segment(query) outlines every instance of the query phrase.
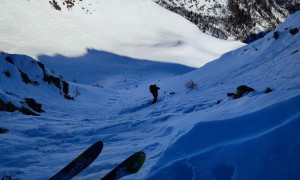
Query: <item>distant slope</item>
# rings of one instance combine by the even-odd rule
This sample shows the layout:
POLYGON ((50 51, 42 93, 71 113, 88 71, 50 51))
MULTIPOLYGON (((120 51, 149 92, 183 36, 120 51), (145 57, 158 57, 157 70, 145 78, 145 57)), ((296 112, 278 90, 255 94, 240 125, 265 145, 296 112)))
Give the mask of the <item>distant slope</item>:
POLYGON ((126 1, 120 0, 103 0, 75 1, 74 5, 69 6, 66 1, 63 6, 62 1, 55 1, 62 9, 57 11, 52 5, 54 1, 39 1, 35 0, 23 1, 16 3, 9 0, 4 0, 1 5, 0 10, 0 23, 2 28, 0 30, 0 50, 9 53, 27 54, 36 58, 40 55, 52 55, 59 54, 71 57, 84 55, 88 48, 124 55, 135 58, 178 63, 198 67, 218 57, 224 53, 242 46, 242 43, 224 41, 205 35, 199 31, 197 27, 182 17, 166 10, 150 0, 130 0, 126 1))

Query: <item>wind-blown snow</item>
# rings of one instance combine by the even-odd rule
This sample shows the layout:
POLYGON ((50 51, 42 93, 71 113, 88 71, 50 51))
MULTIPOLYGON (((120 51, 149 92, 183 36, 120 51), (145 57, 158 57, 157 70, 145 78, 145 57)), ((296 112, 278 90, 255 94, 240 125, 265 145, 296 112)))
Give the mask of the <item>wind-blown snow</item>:
POLYGON ((35 0, 16 2, 9 0, 4 0, 0 7, 0 50, 10 53, 17 53, 26 54, 36 58, 40 55, 54 55, 59 54, 71 57, 81 56, 86 53, 86 49, 91 48, 98 50, 105 51, 140 59, 146 59, 158 61, 178 63, 195 67, 199 67, 227 52, 242 46, 243 43, 220 40, 204 34, 194 25, 182 17, 166 10, 150 0, 104 0, 106 1, 92 0, 89 1, 91 14, 82 9, 84 2, 76 1, 74 8, 72 10, 62 9, 62 11, 58 11, 51 7, 48 1, 43 1, 35 0))
MULTIPOLYGON (((40 117, 26 116, 19 113, 0 112, 0 126, 9 130, 6 134, 0 134, 0 176, 10 176, 14 179, 47 179, 57 172, 92 144, 101 139, 104 143, 104 148, 99 157, 74 179, 98 179, 102 177, 119 163, 135 152, 143 150, 147 156, 144 166, 137 174, 126 177, 124 179, 272 179, 299 179, 300 143, 299 131, 300 117, 300 71, 300 33, 292 35, 288 32, 292 28, 300 28, 300 12, 293 15, 275 30, 279 32, 279 38, 275 40, 272 32, 260 40, 224 55, 220 58, 196 70, 182 65, 147 61, 119 55, 109 52, 88 49, 87 54, 77 57, 59 56, 38 56, 49 69, 71 81, 76 80, 78 83, 70 82, 70 92, 73 97, 77 94, 74 101, 65 100, 56 89, 40 81, 41 87, 23 84, 18 72, 14 72, 10 64, 4 61, 6 54, 1 54, 0 98, 17 100, 27 97, 32 97, 42 104, 45 111, 40 117), (236 100, 226 97, 226 93, 233 92, 240 84, 245 84, 257 90, 236 100), (149 83, 155 83, 160 87, 158 104, 151 105, 152 97, 148 89, 149 83), (199 85, 197 90, 186 89, 184 85, 190 79, 199 85), (12 77, 8 78, 2 73, 10 69, 12 77), (268 94, 263 92, 268 86, 274 91, 268 94), (169 94, 175 92, 174 96, 169 94)), ((9 55, 15 60, 23 71, 28 72, 31 78, 38 78, 41 72, 31 69, 31 58, 27 56, 9 55)))

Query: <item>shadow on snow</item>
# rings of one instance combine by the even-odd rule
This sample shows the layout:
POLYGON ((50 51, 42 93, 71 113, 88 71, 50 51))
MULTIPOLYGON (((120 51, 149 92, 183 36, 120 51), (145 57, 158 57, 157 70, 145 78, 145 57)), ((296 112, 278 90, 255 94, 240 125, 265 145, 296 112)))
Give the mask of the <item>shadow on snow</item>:
POLYGON ((183 65, 171 63, 157 62, 149 60, 137 59, 125 56, 119 55, 104 51, 100 51, 92 49, 87 49, 87 53, 81 56, 77 57, 68 57, 61 55, 49 56, 45 55, 41 55, 37 58, 49 68, 55 70, 55 72, 61 74, 68 81, 75 81, 82 84, 92 84, 99 83, 104 84, 115 83, 118 81, 133 81, 138 84, 141 81, 150 80, 159 75, 158 77, 168 77, 187 73, 195 69, 195 68, 190 67, 183 65))

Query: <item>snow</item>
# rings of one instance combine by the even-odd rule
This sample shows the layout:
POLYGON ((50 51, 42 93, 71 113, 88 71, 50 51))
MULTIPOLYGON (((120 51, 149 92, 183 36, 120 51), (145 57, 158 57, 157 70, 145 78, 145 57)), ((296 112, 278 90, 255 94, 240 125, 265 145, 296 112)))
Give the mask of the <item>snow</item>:
MULTIPOLYGON (((158 55, 167 62, 153 61, 146 55, 139 58, 137 54, 133 56, 95 47, 89 48, 82 41, 83 53, 68 55, 64 54, 56 55, 61 49, 54 48, 37 49, 41 42, 47 42, 49 37, 44 34, 39 36, 46 39, 31 46, 4 50, 12 53, 20 50, 38 58, 48 68, 47 72, 63 76, 70 84, 70 95, 75 96, 75 101, 65 100, 58 89, 42 81, 42 73, 31 56, 8 54, 14 60, 15 66, 4 60, 7 54, 0 54, 0 98, 17 102, 27 97, 32 97, 42 104, 45 111, 38 116, 27 116, 17 112, 0 112, 0 126, 9 130, 6 134, 0 134, 0 177, 10 176, 14 179, 48 179, 94 143, 100 140, 104 142, 104 147, 99 157, 74 179, 98 179, 107 173, 126 158, 138 151, 144 151, 147 157, 144 165, 137 174, 122 178, 125 179, 299 179, 300 141, 299 133, 300 113, 300 90, 300 33, 291 36, 289 28, 300 28, 300 12, 294 14, 275 30, 281 35, 275 40, 272 32, 260 40, 234 51, 229 52, 200 68, 196 69, 180 64, 174 64, 171 58, 158 53, 158 55), (257 90, 235 100, 226 97, 226 93, 234 92, 241 83, 247 85, 257 90), (160 88, 159 101, 151 106, 152 97, 147 86, 156 83, 160 88), (23 83, 18 68, 27 73, 30 79, 40 82, 38 86, 23 83), (189 90, 183 85, 191 79, 199 85, 197 90, 189 90), (2 73, 8 69, 12 75, 9 79, 2 73), (268 86, 274 91, 268 94, 263 92, 268 86), (76 90, 80 93, 76 97, 76 90), (38 54, 32 55, 35 50, 38 54), (175 92, 174 96, 169 94, 175 92)), ((125 9, 135 2, 142 7, 144 3, 149 3, 148 9, 153 6, 149 1, 131 1, 125 2, 113 0, 100 2, 122 5, 125 9)), ((172 46, 165 46, 170 42, 165 39, 155 39, 155 32, 147 40, 163 44, 163 49, 175 52, 172 46)), ((183 32, 180 37, 182 42, 192 42, 188 35, 193 34, 191 29, 191 33, 183 32)), ((217 43, 226 42, 207 37, 205 42, 213 46, 217 43)), ((119 42, 106 47, 124 47, 131 46, 119 42)), ((14 40, 8 39, 9 44, 17 43, 20 36, 16 35, 14 40)), ((204 53, 212 50, 197 43, 204 53)), ((183 57, 192 56, 186 50, 181 51, 183 57)), ((61 12, 67 17, 74 16, 65 11, 61 12)), ((166 31, 167 27, 162 24, 156 25, 166 31)), ((126 35, 123 42, 131 42, 126 35)), ((6 45, 1 37, 1 48, 6 45)), ((5 1, 4 5, 11 5, 9 1, 5 1)), ((163 10, 153 5, 159 12, 163 10)), ((73 46, 79 45, 75 39, 73 46)), ((60 44, 56 44, 57 47, 65 47, 60 44)), ((37 1, 30 1, 38 6, 37 1)), ((132 34, 139 33, 139 28, 132 34)), ((152 11, 144 9, 145 13, 152 11)))
POLYGON ((86 10, 81 8, 88 6, 77 1, 71 11, 64 8, 60 11, 54 10, 47 1, 32 0, 15 3, 14 1, 4 0, 0 8, 0 18, 0 24, 5 25, 0 27, 0 49, 5 52, 23 54, 29 55, 36 58, 40 55, 52 55, 61 54, 70 57, 77 57, 85 54, 88 48, 104 51, 139 59, 148 59, 153 61, 178 63, 195 67, 200 67, 208 62, 217 58, 224 53, 244 45, 238 42, 231 42, 220 40, 204 34, 199 31, 197 27, 182 17, 166 10, 150 0, 108 0, 102 1, 94 0, 90 0, 88 8, 90 13, 86 14, 86 10))
POLYGON ((299 167, 299 128, 297 125, 300 119, 299 106, 300 95, 288 100, 270 106, 261 110, 241 116, 220 121, 213 121, 197 124, 192 129, 182 136, 164 152, 159 161, 153 169, 159 169, 146 179, 221 179, 223 178, 228 179, 225 174, 231 174, 232 179, 270 179, 282 179, 283 177, 289 179, 299 179, 299 173, 298 171, 299 167))

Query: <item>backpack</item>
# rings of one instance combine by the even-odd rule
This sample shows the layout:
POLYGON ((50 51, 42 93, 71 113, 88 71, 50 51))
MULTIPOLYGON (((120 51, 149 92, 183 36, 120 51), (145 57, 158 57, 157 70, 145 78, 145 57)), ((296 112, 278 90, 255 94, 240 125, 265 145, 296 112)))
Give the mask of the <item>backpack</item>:
POLYGON ((154 94, 156 90, 156 85, 154 84, 155 85, 151 85, 150 84, 149 89, 152 94, 154 94))

